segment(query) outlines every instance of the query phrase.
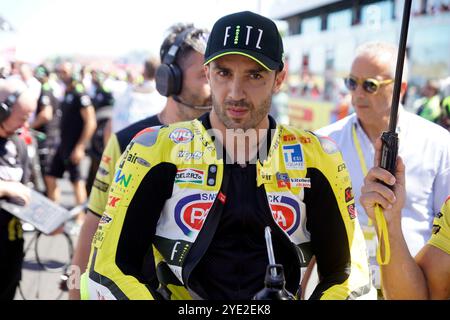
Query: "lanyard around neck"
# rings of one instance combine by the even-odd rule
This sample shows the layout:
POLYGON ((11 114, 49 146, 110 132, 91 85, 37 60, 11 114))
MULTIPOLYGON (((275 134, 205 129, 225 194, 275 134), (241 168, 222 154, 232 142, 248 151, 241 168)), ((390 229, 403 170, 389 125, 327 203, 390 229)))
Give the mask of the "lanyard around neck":
MULTIPOLYGON (((377 249, 377 262, 381 265, 385 265, 389 263, 390 259, 390 246, 386 221, 381 208, 378 204, 375 207, 375 217, 377 222, 379 237, 383 239, 385 244, 385 256, 382 260, 381 253, 381 242, 380 240, 377 249)), ((356 124, 352 126, 352 135, 355 146, 358 156, 360 164, 361 169, 364 177, 367 175, 368 171, 367 167, 359 140, 356 133, 356 124)), ((373 222, 369 217, 368 220, 368 225, 372 226, 373 222)))

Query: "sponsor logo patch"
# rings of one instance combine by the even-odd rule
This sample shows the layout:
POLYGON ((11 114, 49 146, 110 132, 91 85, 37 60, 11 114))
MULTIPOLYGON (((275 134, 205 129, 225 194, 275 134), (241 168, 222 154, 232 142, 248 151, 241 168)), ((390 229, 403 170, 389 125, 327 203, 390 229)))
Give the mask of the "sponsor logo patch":
POLYGON ((117 183, 125 187, 129 187, 128 186, 132 177, 132 174, 126 175, 123 173, 122 174, 122 169, 119 169, 116 174, 114 179, 115 183, 117 183))
POLYGON ((345 189, 345 201, 348 202, 349 202, 354 199, 353 192, 352 193, 352 189, 353 188, 349 187, 345 189))
POLYGON ((199 151, 191 152, 182 150, 178 152, 178 158, 181 158, 185 160, 186 161, 188 161, 192 159, 197 160, 201 159, 203 155, 203 152, 199 151))
POLYGON ((136 157, 136 163, 137 163, 141 165, 146 167, 150 167, 151 165, 148 161, 140 157, 136 157))
POLYGON ((94 181, 93 186, 103 192, 106 192, 108 190, 109 186, 110 185, 96 178, 94 181))
POLYGON ((120 201, 120 198, 115 196, 109 195, 108 198, 108 206, 114 208, 116 208, 117 203, 120 201))
POLYGON ((104 212, 99 222, 100 225, 104 225, 108 224, 112 222, 113 218, 110 216, 105 212, 104 212))
POLYGON ((288 174, 286 173, 277 173, 276 176, 277 180, 277 184, 279 188, 285 188, 283 187, 289 188, 293 187, 296 188, 300 188, 298 187, 305 188, 310 188, 311 186, 310 178, 290 178, 288 174))
POLYGON ((276 195, 269 195, 268 198, 273 217, 276 223, 289 235, 296 231, 300 224, 300 208, 299 203, 295 200, 286 196, 276 195))
POLYGON ((291 145, 283 146, 283 152, 285 165, 287 169, 294 169, 303 170, 305 166, 304 165, 304 161, 303 152, 300 144, 294 144, 296 145, 291 145))
POLYGON ((348 214, 349 212, 350 219, 355 219, 357 216, 357 211, 354 204, 351 204, 347 206, 348 214))
POLYGON ((109 171, 104 168, 101 166, 99 166, 98 170, 98 174, 102 176, 105 176, 109 174, 109 171))
POLYGON ((305 137, 301 136, 300 138, 299 136, 299 139, 302 144, 306 144, 311 143, 311 138, 309 137, 305 137))
POLYGON ((112 159, 110 156, 104 155, 103 154, 102 159, 101 161, 108 165, 112 159))
POLYGON ((205 193, 195 194, 183 198, 176 204, 175 209, 175 222, 185 235, 190 236, 194 232, 200 230, 212 206, 215 199, 215 194, 205 193))
POLYGON ((169 138, 174 142, 178 144, 181 143, 186 143, 190 142, 193 138, 193 134, 192 131, 186 128, 177 128, 170 133, 169 138))
POLYGON ((288 134, 290 135, 285 135, 282 137, 283 141, 287 142, 291 141, 295 141, 296 139, 297 138, 293 135, 288 134))
POLYGON ((432 228, 432 232, 434 235, 438 234, 441 228, 441 226, 436 224, 433 224, 432 228))
POLYGON ((341 163, 343 164, 338 165, 338 172, 341 172, 346 169, 346 167, 345 163, 341 163))
POLYGON ((178 169, 175 178, 175 183, 186 183, 203 184, 204 178, 204 171, 202 170, 195 169, 191 168, 188 168, 184 169, 178 169))

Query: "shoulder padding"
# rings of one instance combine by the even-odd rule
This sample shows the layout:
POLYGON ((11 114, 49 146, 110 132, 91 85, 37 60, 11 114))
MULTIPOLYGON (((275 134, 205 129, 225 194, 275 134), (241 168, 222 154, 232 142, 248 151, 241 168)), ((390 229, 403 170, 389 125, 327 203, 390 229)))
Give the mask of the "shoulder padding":
POLYGON ((159 131, 161 127, 162 126, 156 126, 152 127, 146 128, 137 133, 132 140, 132 142, 140 144, 147 147, 151 146, 155 144, 158 137, 159 131))

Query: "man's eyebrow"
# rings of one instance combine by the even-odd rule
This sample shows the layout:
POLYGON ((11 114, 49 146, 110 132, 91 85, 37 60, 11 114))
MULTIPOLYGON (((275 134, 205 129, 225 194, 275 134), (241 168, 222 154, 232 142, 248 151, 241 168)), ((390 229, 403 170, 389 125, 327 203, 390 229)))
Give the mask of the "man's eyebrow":
POLYGON ((259 66, 259 67, 247 70, 246 69, 246 73, 268 73, 269 71, 261 66, 259 66))

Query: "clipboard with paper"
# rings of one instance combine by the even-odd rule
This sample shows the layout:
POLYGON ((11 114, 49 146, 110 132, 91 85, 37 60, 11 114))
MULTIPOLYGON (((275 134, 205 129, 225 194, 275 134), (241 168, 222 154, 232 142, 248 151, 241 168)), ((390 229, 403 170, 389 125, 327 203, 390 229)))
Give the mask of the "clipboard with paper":
POLYGON ((0 201, 0 208, 1 208, 23 221, 31 224, 40 231, 46 234, 50 234, 67 221, 71 219, 73 215, 70 211, 54 202, 40 193, 30 188, 30 202, 25 206, 5 200, 0 201))

